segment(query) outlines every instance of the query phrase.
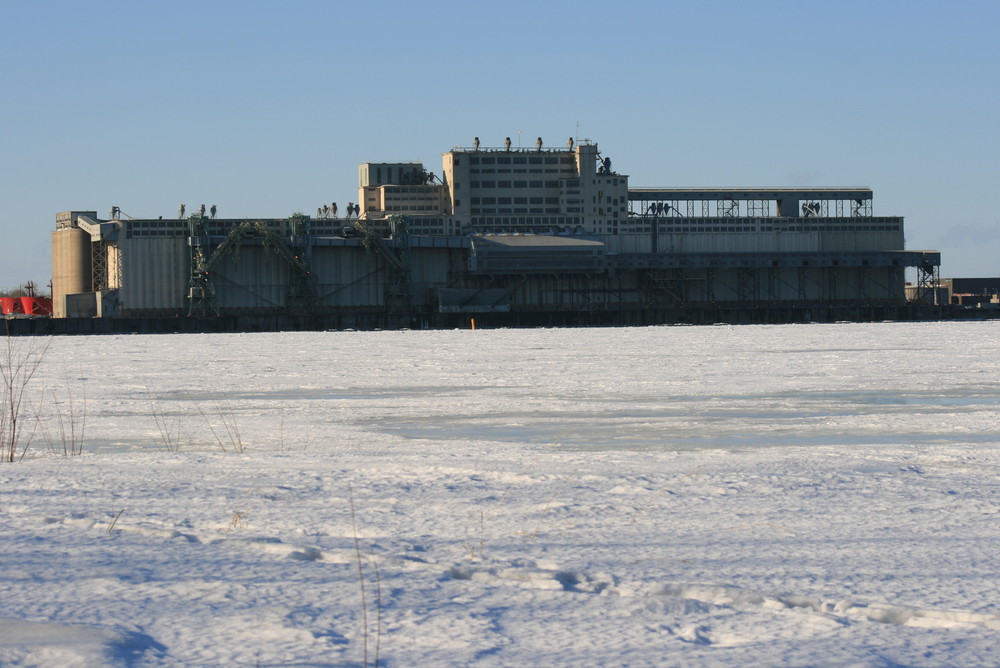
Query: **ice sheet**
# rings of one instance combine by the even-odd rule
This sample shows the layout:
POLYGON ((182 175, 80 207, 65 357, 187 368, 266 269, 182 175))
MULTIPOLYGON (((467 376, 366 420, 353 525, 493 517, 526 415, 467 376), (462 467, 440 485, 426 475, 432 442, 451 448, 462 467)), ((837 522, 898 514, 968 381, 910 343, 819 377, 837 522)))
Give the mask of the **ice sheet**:
POLYGON ((381 665, 993 665, 1000 622, 1000 529, 999 326, 991 322, 789 326, 81 337, 52 338, 32 387, 32 441, 22 462, 0 466, 0 535, 6 557, 0 578, 1 665, 364 665, 374 665, 376 644, 381 665), (83 456, 63 457, 67 427, 85 428, 83 456))

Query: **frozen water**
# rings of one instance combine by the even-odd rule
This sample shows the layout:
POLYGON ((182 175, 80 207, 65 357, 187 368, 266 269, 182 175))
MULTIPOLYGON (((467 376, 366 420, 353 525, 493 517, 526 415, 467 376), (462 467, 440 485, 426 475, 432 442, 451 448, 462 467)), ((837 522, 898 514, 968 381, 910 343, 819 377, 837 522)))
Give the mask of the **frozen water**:
POLYGON ((1000 525, 999 324, 987 322, 792 326, 81 337, 52 338, 33 388, 33 439, 24 462, 0 466, 0 534, 6 557, 0 582, 0 665, 354 665, 373 664, 377 641, 382 665, 992 665, 1000 619, 1000 525), (83 457, 60 457, 68 427, 85 428, 83 457), (359 560, 367 599, 362 608, 359 560))

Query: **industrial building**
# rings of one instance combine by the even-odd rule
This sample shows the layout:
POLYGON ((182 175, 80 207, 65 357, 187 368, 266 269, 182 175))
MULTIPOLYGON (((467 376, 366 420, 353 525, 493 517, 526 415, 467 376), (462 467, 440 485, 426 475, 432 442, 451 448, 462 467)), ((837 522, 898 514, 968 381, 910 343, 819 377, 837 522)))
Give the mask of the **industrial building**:
POLYGON ((112 320, 177 319, 239 323, 233 327, 433 327, 462 325, 474 317, 486 325, 645 324, 676 322, 778 322, 812 320, 909 318, 931 292, 940 262, 939 252, 904 250, 903 217, 874 215, 872 190, 866 187, 796 188, 632 188, 593 141, 571 139, 562 147, 546 147, 540 138, 530 147, 483 147, 477 137, 471 147, 457 147, 444 154, 439 176, 417 163, 365 163, 359 167, 358 204, 322 206, 313 217, 298 212, 285 219, 217 219, 203 211, 174 219, 132 219, 115 208, 106 220, 93 211, 59 212, 53 237, 53 314, 55 318, 112 320), (915 268, 918 288, 907 301, 905 269, 915 268))

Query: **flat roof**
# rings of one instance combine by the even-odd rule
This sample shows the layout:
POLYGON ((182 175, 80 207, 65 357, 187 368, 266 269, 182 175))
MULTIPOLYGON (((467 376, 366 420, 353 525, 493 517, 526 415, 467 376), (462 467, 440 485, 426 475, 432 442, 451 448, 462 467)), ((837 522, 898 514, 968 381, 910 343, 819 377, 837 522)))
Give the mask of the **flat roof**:
POLYGON ((696 187, 680 188, 629 188, 628 197, 629 201, 696 200, 771 200, 788 199, 845 200, 863 200, 872 199, 873 191, 868 187, 827 187, 792 188, 757 187, 709 188, 696 187))

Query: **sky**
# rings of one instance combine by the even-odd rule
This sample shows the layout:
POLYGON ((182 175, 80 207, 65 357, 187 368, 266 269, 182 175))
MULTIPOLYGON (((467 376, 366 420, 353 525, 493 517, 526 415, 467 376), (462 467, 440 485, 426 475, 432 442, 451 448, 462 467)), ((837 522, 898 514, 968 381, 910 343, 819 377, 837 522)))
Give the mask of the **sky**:
POLYGON ((442 154, 479 136, 485 147, 511 140, 562 146, 570 136, 594 140, 633 187, 866 186, 874 188, 874 214, 904 216, 908 249, 942 251, 941 276, 1000 276, 1000 208, 992 201, 1000 182, 999 2, 716 1, 655 3, 622 1, 396 2, 255 1, 89 2, 0 0, 0 226, 7 251, 0 265, 0 290, 32 281, 45 286, 51 277, 50 235, 60 210, 95 210, 104 218, 113 205, 132 217, 176 216, 179 205, 217 204, 220 217, 280 217, 357 199, 357 166, 363 162, 418 161, 439 174, 442 154))

